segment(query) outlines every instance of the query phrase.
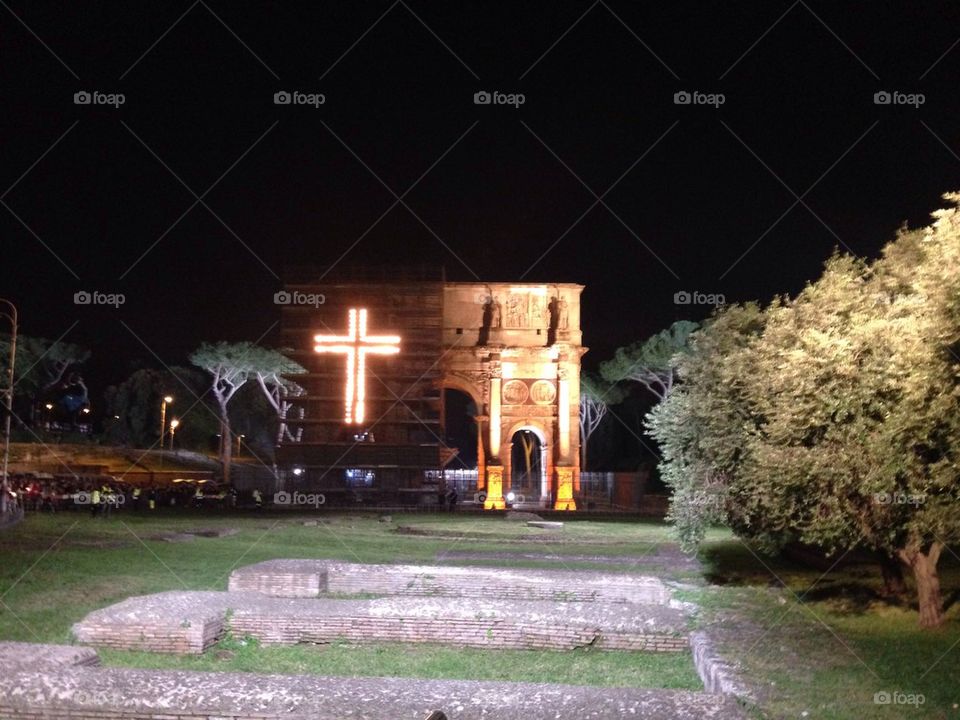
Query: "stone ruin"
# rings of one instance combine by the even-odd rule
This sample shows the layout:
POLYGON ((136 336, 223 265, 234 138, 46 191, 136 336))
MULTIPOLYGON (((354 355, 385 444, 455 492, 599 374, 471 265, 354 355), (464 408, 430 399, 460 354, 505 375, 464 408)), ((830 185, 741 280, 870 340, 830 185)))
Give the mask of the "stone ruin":
MULTIPOLYGON (((135 597, 91 613, 72 628, 78 641, 91 646, 184 654, 202 653, 227 633, 257 638, 263 644, 423 642, 462 647, 565 650, 581 647, 664 652, 688 651, 690 644, 683 604, 672 602, 669 590, 658 578, 597 572, 402 565, 365 565, 324 560, 273 560, 233 571, 226 592, 178 591, 135 597)), ((88 647, 0 643, 0 718, 79 720, 110 718, 116 720, 307 720, 423 720, 427 719, 543 720, 559 718, 743 718, 743 712, 730 696, 698 692, 498 682, 296 676, 101 668, 96 650, 88 647)))

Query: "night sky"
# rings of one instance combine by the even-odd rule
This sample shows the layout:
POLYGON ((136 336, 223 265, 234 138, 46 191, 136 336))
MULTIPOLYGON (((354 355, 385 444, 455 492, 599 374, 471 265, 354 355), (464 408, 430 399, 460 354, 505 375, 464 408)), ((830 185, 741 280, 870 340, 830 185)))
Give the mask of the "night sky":
POLYGON ((444 265, 449 279, 583 282, 583 324, 587 366, 680 318, 702 319, 710 307, 674 304, 676 292, 721 293, 733 302, 798 291, 836 247, 873 257, 901 224, 925 225, 944 191, 960 189, 960 6, 955 3, 780 2, 435 2, 254 3, 202 1, 161 3, 4 2, 0 12, 3 93, 0 231, 0 294, 19 303, 23 333, 84 343, 94 351, 86 373, 95 406, 106 384, 123 380, 135 363, 178 365, 204 339, 279 341, 279 309, 272 301, 289 265, 444 265), (124 293, 121 308, 74 305, 74 292, 124 293), (78 91, 124 94, 121 107, 74 104, 78 91), (324 94, 323 106, 273 104, 277 91, 324 94), (476 105, 478 91, 524 94, 523 106, 476 105), (923 106, 874 104, 875 92, 923 93, 923 106), (675 104, 679 91, 724 95, 722 106, 675 104))

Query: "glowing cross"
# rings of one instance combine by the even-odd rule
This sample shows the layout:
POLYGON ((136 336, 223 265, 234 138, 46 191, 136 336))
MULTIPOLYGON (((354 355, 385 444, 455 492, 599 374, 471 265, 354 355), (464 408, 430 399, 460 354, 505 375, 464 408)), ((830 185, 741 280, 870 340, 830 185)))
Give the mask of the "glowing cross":
POLYGON ((314 339, 316 343, 314 350, 318 353, 336 353, 346 355, 345 420, 346 424, 362 424, 364 420, 365 376, 366 354, 390 355, 399 353, 400 336, 391 335, 367 335, 367 309, 353 309, 349 310, 349 329, 347 335, 335 335, 317 334, 314 339))

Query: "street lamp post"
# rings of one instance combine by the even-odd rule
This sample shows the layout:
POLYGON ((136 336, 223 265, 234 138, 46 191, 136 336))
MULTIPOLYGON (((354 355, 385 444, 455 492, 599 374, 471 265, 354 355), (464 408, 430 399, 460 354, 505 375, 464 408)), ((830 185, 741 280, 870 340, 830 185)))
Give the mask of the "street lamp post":
POLYGON ((8 313, 0 313, 10 321, 11 325, 10 357, 7 372, 7 383, 4 392, 4 406, 5 410, 4 429, 4 448, 2 470, 2 485, 0 485, 0 514, 6 514, 8 504, 9 490, 8 468, 9 462, 9 450, 11 431, 12 401, 13 395, 17 336, 18 330, 18 314, 16 306, 10 301, 0 298, 0 303, 7 305, 10 309, 8 313))
POLYGON ((174 448, 174 438, 175 432, 180 423, 180 420, 173 418, 170 423, 170 437, 169 448, 172 452, 174 448))
POLYGON ((169 395, 162 397, 160 423, 160 448, 164 445, 166 422, 165 419, 167 405, 173 402, 173 397, 169 395))
POLYGON ((167 405, 173 402, 174 397, 167 395, 162 398, 160 424, 160 439, 159 443, 160 453, 160 467, 163 468, 163 456, 162 452, 164 443, 166 423, 165 418, 167 405))

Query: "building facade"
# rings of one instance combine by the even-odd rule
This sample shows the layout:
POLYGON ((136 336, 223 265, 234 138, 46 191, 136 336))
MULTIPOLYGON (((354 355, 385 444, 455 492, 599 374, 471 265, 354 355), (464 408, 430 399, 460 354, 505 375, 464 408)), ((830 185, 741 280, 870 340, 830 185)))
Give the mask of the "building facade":
POLYGON ((512 500, 530 506, 575 510, 579 488, 579 363, 584 352, 580 323, 581 285, 566 283, 462 283, 421 276, 411 278, 394 271, 388 276, 309 281, 287 285, 282 325, 288 355, 307 371, 291 375, 278 462, 287 488, 319 490, 331 497, 365 498, 375 502, 420 504, 444 491, 444 471, 459 454, 475 455, 475 498, 488 509, 501 509, 512 500), (475 449, 450 446, 448 400, 452 391, 466 395, 475 449))

